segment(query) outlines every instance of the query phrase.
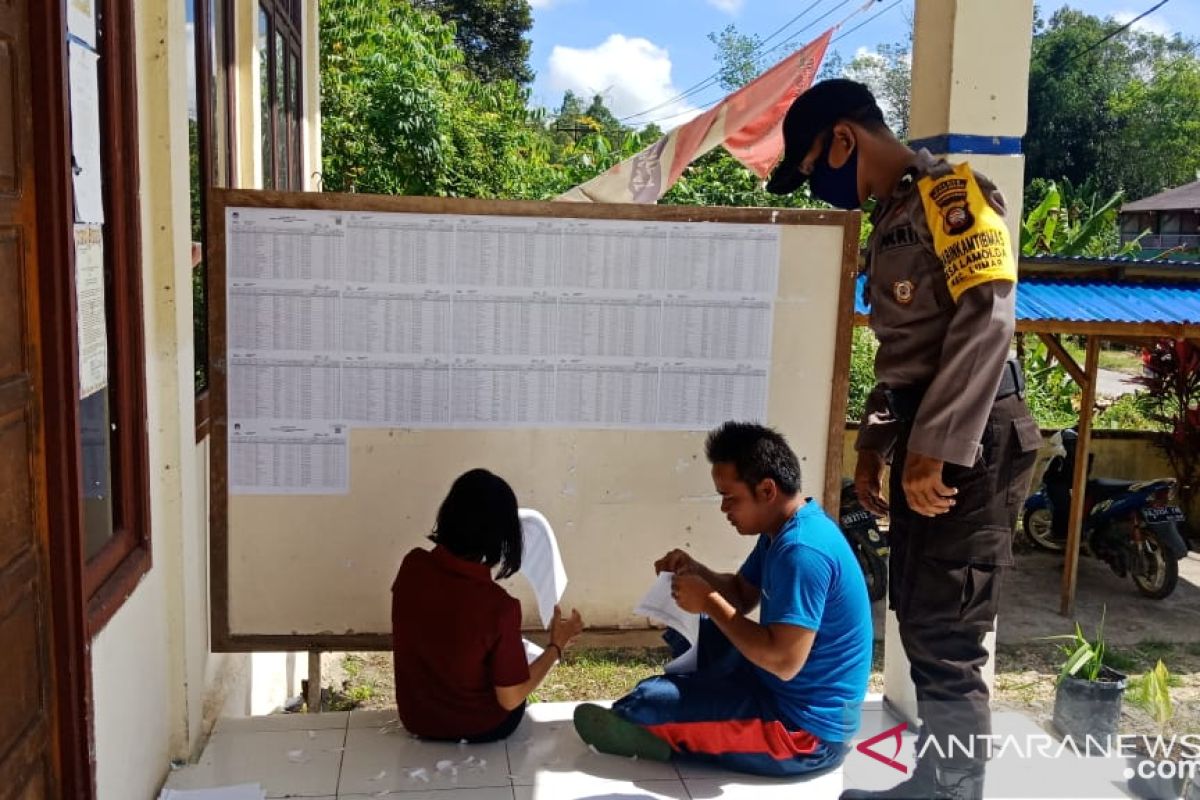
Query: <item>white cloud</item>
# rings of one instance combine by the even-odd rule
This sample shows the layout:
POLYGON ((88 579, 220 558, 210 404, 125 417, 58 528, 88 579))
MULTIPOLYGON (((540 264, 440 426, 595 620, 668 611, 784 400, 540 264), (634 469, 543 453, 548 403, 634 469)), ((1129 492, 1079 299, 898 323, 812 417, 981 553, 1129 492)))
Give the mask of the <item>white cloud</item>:
MULTIPOLYGON (((1157 15, 1152 15, 1140 20, 1132 26, 1133 30, 1145 33, 1161 35, 1168 38, 1174 35, 1175 31, 1170 24, 1157 15)), ((1127 11, 1121 11, 1113 14, 1113 19, 1122 26, 1143 12, 1127 11)))
POLYGON ((597 93, 603 95, 607 107, 619 118, 664 105, 626 123, 639 126, 655 120, 664 131, 678 126, 701 112, 686 99, 672 100, 681 92, 672 82, 670 56, 666 50, 643 38, 628 38, 620 34, 613 34, 599 46, 585 50, 555 45, 549 58, 549 81, 552 91, 560 93, 570 90, 580 97, 585 107, 597 93))
POLYGON ((744 0, 708 0, 708 3, 719 10, 728 14, 734 15, 738 13, 744 4, 744 0))
POLYGON ((529 0, 529 4, 533 9, 548 8, 555 4, 556 0, 529 0))

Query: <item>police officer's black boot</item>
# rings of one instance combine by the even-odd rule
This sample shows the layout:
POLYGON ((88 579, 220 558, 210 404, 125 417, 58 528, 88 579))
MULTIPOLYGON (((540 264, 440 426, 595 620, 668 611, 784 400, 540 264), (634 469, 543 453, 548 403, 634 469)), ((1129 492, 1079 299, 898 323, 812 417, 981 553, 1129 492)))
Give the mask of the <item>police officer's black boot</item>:
MULTIPOLYGON (((935 754, 932 750, 923 757, 919 757, 910 776, 898 784, 886 790, 868 790, 854 789, 846 790, 839 796, 839 800, 929 800, 934 797, 937 785, 936 777, 935 754)), ((913 752, 921 753, 928 735, 927 728, 921 727, 913 752)))
POLYGON ((934 800, 984 800, 983 790, 985 773, 985 761, 971 761, 959 763, 937 763, 935 770, 935 792, 928 796, 934 800))

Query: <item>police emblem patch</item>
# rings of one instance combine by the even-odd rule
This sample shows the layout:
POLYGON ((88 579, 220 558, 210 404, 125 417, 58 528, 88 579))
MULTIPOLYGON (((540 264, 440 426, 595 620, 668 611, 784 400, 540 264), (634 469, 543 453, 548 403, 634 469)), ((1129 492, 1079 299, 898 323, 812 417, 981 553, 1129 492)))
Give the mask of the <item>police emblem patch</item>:
POLYGON ((894 298, 898 304, 906 305, 912 302, 914 287, 911 281, 905 280, 894 283, 893 288, 893 292, 894 298))
POLYGON ((961 205, 954 205, 943 209, 942 214, 946 233, 950 235, 960 234, 970 229, 974 223, 974 218, 966 204, 961 205))

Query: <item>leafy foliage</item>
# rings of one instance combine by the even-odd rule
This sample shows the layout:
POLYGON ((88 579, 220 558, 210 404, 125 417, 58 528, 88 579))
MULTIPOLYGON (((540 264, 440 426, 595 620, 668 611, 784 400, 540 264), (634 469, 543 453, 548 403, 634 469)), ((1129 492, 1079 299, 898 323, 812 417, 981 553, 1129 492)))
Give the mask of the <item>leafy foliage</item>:
POLYGON ((1194 179, 1200 163, 1200 152, 1193 146, 1200 132, 1200 65, 1194 52, 1195 42, 1130 30, 1092 47, 1118 26, 1115 22, 1063 7, 1047 21, 1036 18, 1030 66, 1028 131, 1025 140, 1027 176, 1059 179, 1066 178, 1079 186, 1091 178, 1107 197, 1120 188, 1136 199, 1194 179))
POLYGON ((464 67, 464 58, 455 41, 454 29, 429 12, 416 9, 404 0, 325 0, 320 4, 323 167, 322 188, 328 191, 361 191, 386 194, 499 196, 516 197, 542 196, 553 187, 553 170, 548 167, 549 149, 539 117, 527 110, 528 92, 512 81, 481 82, 464 67))
POLYGON ((1077 677, 1083 680, 1098 681, 1105 665, 1106 645, 1103 635, 1106 608, 1102 614, 1094 640, 1089 640, 1084 634, 1080 625, 1076 621, 1074 634, 1058 636, 1042 637, 1048 640, 1061 640, 1066 643, 1059 646, 1065 658, 1058 677, 1058 683, 1068 677, 1077 677))
POLYGON ((453 24, 455 40, 464 57, 467 68, 482 81, 512 81, 523 85, 532 82, 534 74, 529 65, 530 40, 526 36, 533 24, 531 8, 528 0, 415 0, 415 5, 435 13, 445 22, 453 24))
POLYGON ((1163 731, 1174 715, 1174 709, 1170 693, 1171 676, 1163 661, 1159 659, 1154 669, 1129 682, 1125 697, 1130 703, 1148 713, 1163 731))
POLYGON ((842 70, 843 76, 866 84, 871 90, 884 113, 887 124, 899 138, 907 138, 911 90, 911 44, 903 42, 879 45, 874 52, 858 53, 842 70))
POLYGON ((878 349, 878 342, 870 329, 865 327, 856 327, 853 332, 850 365, 850 381, 849 396, 846 415, 847 419, 859 421, 865 412, 866 400, 876 383, 874 365, 875 355, 878 349))
POLYGON ((1187 508, 1200 488, 1200 346, 1188 340, 1161 339, 1143 352, 1144 375, 1133 379, 1146 390, 1151 419, 1164 427, 1166 433, 1158 442, 1178 480, 1181 499, 1187 508))
POLYGON ((718 84, 727 91, 733 91, 747 84, 763 72, 766 66, 762 54, 762 42, 760 36, 743 34, 731 23, 718 33, 709 33, 707 38, 717 48, 714 57, 719 66, 718 75, 718 84))
POLYGON ((1031 412, 1041 428, 1053 429, 1071 427, 1077 424, 1079 388, 1072 378, 1054 359, 1045 343, 1033 334, 1019 334, 1021 345, 1020 349, 1027 386, 1026 400, 1031 412))
POLYGON ((1020 249, 1023 256, 1050 254, 1065 256, 1126 256, 1141 249, 1136 240, 1121 244, 1117 236, 1116 217, 1123 195, 1119 190, 1103 201, 1096 192, 1075 191, 1068 180, 1061 187, 1054 181, 1034 181, 1028 193, 1031 201, 1041 195, 1040 202, 1027 210, 1020 232, 1020 249))

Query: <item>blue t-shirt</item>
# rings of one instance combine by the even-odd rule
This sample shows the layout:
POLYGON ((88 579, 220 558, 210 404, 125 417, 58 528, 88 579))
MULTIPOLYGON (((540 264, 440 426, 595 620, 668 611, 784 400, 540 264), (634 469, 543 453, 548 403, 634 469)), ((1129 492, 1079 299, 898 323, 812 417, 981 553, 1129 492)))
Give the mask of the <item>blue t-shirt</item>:
POLYGON ((785 623, 817 632, 809 655, 800 672, 788 682, 756 666, 756 674, 775 698, 784 719, 826 741, 847 743, 858 729, 862 704, 869 679, 873 642, 873 625, 864 576, 843 533, 811 499, 788 520, 774 540, 763 534, 738 573, 761 592, 760 624, 785 623))

